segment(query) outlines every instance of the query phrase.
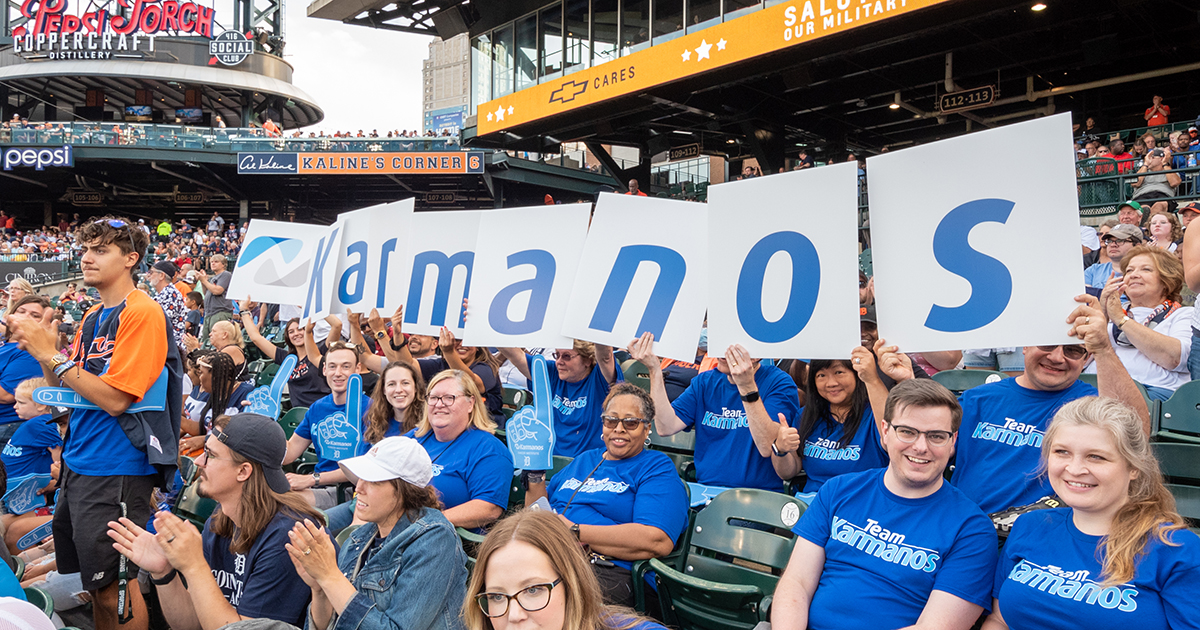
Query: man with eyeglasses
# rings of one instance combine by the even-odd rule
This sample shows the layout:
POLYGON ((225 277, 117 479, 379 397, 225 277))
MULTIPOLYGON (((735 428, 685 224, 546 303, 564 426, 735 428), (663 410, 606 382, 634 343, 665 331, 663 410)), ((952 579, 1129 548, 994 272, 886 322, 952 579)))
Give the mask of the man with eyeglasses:
POLYGON ((1119 224, 1111 229, 1101 240, 1102 246, 1106 248, 1109 260, 1105 262, 1098 262, 1088 267, 1084 272, 1085 285, 1090 288, 1102 290, 1112 276, 1114 268, 1119 264, 1124 255, 1134 247, 1144 242, 1142 230, 1136 226, 1125 224, 1119 224))
POLYGON ((1082 304, 1067 317, 1068 335, 1080 339, 1082 344, 1028 346, 1024 348, 1025 372, 1020 376, 972 388, 962 394, 963 421, 951 483, 973 500, 988 514, 1031 504, 1052 494, 1048 479, 1037 474, 1044 432, 1054 415, 1064 404, 1081 397, 1098 395, 1119 400, 1130 406, 1142 417, 1147 435, 1150 429, 1149 414, 1145 400, 1111 345, 1106 318, 1096 297, 1082 294, 1074 299, 1082 304), (1095 360, 1099 389, 1078 379, 1080 374, 1090 360, 1095 360))
POLYGON ((881 438, 889 456, 889 467, 836 476, 824 485, 793 529, 797 539, 787 567, 775 591, 771 617, 773 630, 835 629, 848 630, 913 627, 967 630, 991 604, 991 587, 997 555, 997 536, 990 520, 965 494, 944 481, 943 473, 955 449, 962 410, 951 392, 933 380, 910 379, 893 388, 886 401, 881 438))
POLYGON ((14 342, 40 362, 47 382, 71 389, 98 409, 78 408, 72 413, 53 528, 59 569, 63 573, 81 573, 83 588, 91 593, 96 630, 116 630, 119 618, 127 630, 145 630, 149 618, 136 581, 137 567, 128 566, 105 539, 106 522, 122 516, 144 524, 152 514, 151 496, 155 487, 168 489, 176 471, 182 402, 182 367, 180 354, 163 309, 134 285, 134 273, 148 246, 148 235, 123 218, 105 217, 81 226, 75 237, 83 249, 81 264, 84 283, 98 290, 102 303, 88 311, 79 327, 70 357, 57 350, 58 334, 49 308, 40 321, 16 315, 8 316, 14 342), (129 407, 147 397, 165 369, 165 408, 129 413, 129 407))
POLYGON ((172 630, 214 630, 243 619, 272 619, 303 627, 311 590, 299 576, 285 548, 289 532, 298 521, 323 522, 323 515, 290 490, 280 464, 286 445, 283 429, 271 418, 250 412, 217 417, 202 454, 195 461, 200 473, 197 493, 220 504, 200 533, 195 526, 167 511, 155 514, 153 534, 142 528, 146 519, 114 518, 104 526, 119 552, 147 571, 156 587, 164 615, 172 630))
POLYGON ((349 481, 338 465, 338 461, 366 453, 367 445, 362 432, 363 422, 371 403, 370 397, 363 393, 359 407, 360 418, 352 419, 347 416, 349 378, 360 371, 360 350, 358 346, 340 341, 334 341, 328 344, 324 359, 324 374, 331 393, 313 402, 288 442, 283 464, 290 464, 303 454, 311 444, 317 455, 315 470, 311 475, 287 474, 292 490, 301 492, 310 503, 323 510, 334 507, 337 503, 337 484, 349 481))

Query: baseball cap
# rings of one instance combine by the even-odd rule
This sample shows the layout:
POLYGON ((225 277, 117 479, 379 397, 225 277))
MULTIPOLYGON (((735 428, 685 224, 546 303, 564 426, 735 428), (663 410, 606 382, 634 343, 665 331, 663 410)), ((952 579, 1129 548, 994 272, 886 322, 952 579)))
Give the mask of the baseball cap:
POLYGON ((1143 211, 1142 207, 1140 203, 1135 201, 1128 201, 1123 203, 1118 206, 1118 211, 1122 208, 1127 206, 1131 208, 1140 213, 1143 211))
POLYGON ((1181 206, 1177 210, 1178 213, 1181 213, 1189 211, 1192 212, 1200 213, 1200 201, 1193 201, 1181 206))
POLYGON ((178 271, 178 269, 174 263, 166 260, 157 261, 153 266, 154 269, 163 272, 169 278, 173 278, 178 271))
POLYGON ((341 470, 354 482, 361 480, 372 482, 377 482, 400 479, 419 487, 427 487, 433 477, 431 460, 423 446, 412 438, 400 436, 386 438, 375 445, 364 455, 343 460, 338 463, 341 470))
POLYGON ((281 494, 289 492, 291 488, 281 465, 287 451, 287 439, 281 426, 273 419, 261 414, 253 413, 240 413, 232 416, 223 429, 213 426, 212 435, 239 455, 249 460, 260 464, 269 487, 274 491, 281 494))
POLYGON ((874 305, 860 305, 860 322, 868 322, 877 324, 876 309, 874 305))
POLYGON ((195 283, 197 279, 197 275, 195 271, 188 271, 185 277, 186 282, 191 283, 195 283))
POLYGON ((1142 231, 1139 227, 1126 224, 1121 224, 1111 229, 1111 230, 1106 236, 1106 240, 1110 239, 1123 240, 1133 239, 1141 243, 1144 240, 1142 231))
POLYGON ((1158 157, 1164 157, 1165 153, 1164 149, 1160 148, 1153 148, 1148 154, 1149 156, 1158 157))

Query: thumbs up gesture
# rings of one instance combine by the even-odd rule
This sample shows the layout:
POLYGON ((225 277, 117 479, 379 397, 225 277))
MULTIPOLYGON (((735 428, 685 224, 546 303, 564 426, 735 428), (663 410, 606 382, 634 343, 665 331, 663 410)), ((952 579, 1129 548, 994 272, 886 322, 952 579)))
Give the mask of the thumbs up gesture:
POLYGON ((801 442, 798 430, 796 428, 789 426, 786 416, 782 413, 778 413, 779 427, 776 438, 774 442, 776 450, 785 454, 794 452, 799 450, 801 442))

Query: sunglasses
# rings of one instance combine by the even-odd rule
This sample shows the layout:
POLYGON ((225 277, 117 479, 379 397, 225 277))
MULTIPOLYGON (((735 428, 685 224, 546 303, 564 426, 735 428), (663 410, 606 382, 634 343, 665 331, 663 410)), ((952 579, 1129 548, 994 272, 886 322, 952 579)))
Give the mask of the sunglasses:
POLYGON ((1060 346, 1056 345, 1038 345, 1038 349, 1048 353, 1052 352, 1057 348, 1061 347, 1064 357, 1070 360, 1078 360, 1083 358, 1089 353, 1084 346, 1075 344, 1065 344, 1060 346))
POLYGON ((115 219, 102 220, 104 219, 94 222, 97 223, 106 222, 111 227, 115 229, 127 229, 127 234, 131 243, 131 250, 139 255, 139 263, 143 257, 143 253, 139 251, 134 241, 132 229, 126 221, 115 219))
POLYGON ((605 428, 610 429, 615 429, 620 423, 626 431, 631 432, 637 430, 641 425, 650 423, 649 421, 641 418, 629 418, 621 419, 614 416, 606 415, 602 415, 601 419, 605 428))

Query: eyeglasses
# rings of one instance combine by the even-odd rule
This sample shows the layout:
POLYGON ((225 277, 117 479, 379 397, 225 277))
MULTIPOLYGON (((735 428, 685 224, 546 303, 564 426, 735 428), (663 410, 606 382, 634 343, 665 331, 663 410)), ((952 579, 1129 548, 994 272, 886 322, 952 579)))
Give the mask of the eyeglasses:
MULTIPOLYGON (((1065 358, 1072 360, 1077 360, 1085 357, 1089 353, 1084 346, 1076 344, 1070 345, 1062 345, 1061 347, 1065 358)), ((1048 353, 1052 352, 1060 346, 1052 345, 1041 346, 1041 344, 1038 349, 1048 353)))
POLYGON ((900 425, 895 425, 888 421, 888 425, 891 426, 898 439, 902 442, 911 444, 916 442, 919 436, 924 435, 929 445, 936 446, 943 446, 949 443, 953 436, 953 432, 940 430, 926 431, 921 431, 911 427, 900 425))
POLYGON ((205 446, 203 452, 207 463, 209 461, 215 460, 226 459, 221 457, 216 456, 212 450, 209 447, 205 446))
POLYGON ((605 428, 610 429, 615 429, 619 423, 623 425, 624 429, 629 432, 636 431, 641 424, 649 424, 648 420, 634 417, 621 419, 610 415, 602 415, 601 419, 605 428))
POLYGON ((569 361, 576 358, 580 356, 578 353, 568 352, 563 352, 555 351, 553 354, 553 358, 557 361, 569 361))
POLYGON ((528 612, 535 612, 544 609, 550 602, 552 589, 563 581, 559 578, 549 583, 536 584, 525 587, 513 595, 498 592, 488 593, 482 593, 476 596, 476 602, 487 617, 494 618, 503 616, 507 613, 511 600, 515 599, 522 609, 528 612))
POLYGON ((445 395, 441 396, 429 396, 427 401, 430 406, 439 406, 439 405, 447 407, 453 406, 456 400, 460 398, 472 398, 468 395, 445 395))
POLYGON ((1134 239, 1118 239, 1114 237, 1108 237, 1106 238, 1102 238, 1103 243, 1107 245, 1113 244, 1128 243, 1135 244, 1141 242, 1134 239))

